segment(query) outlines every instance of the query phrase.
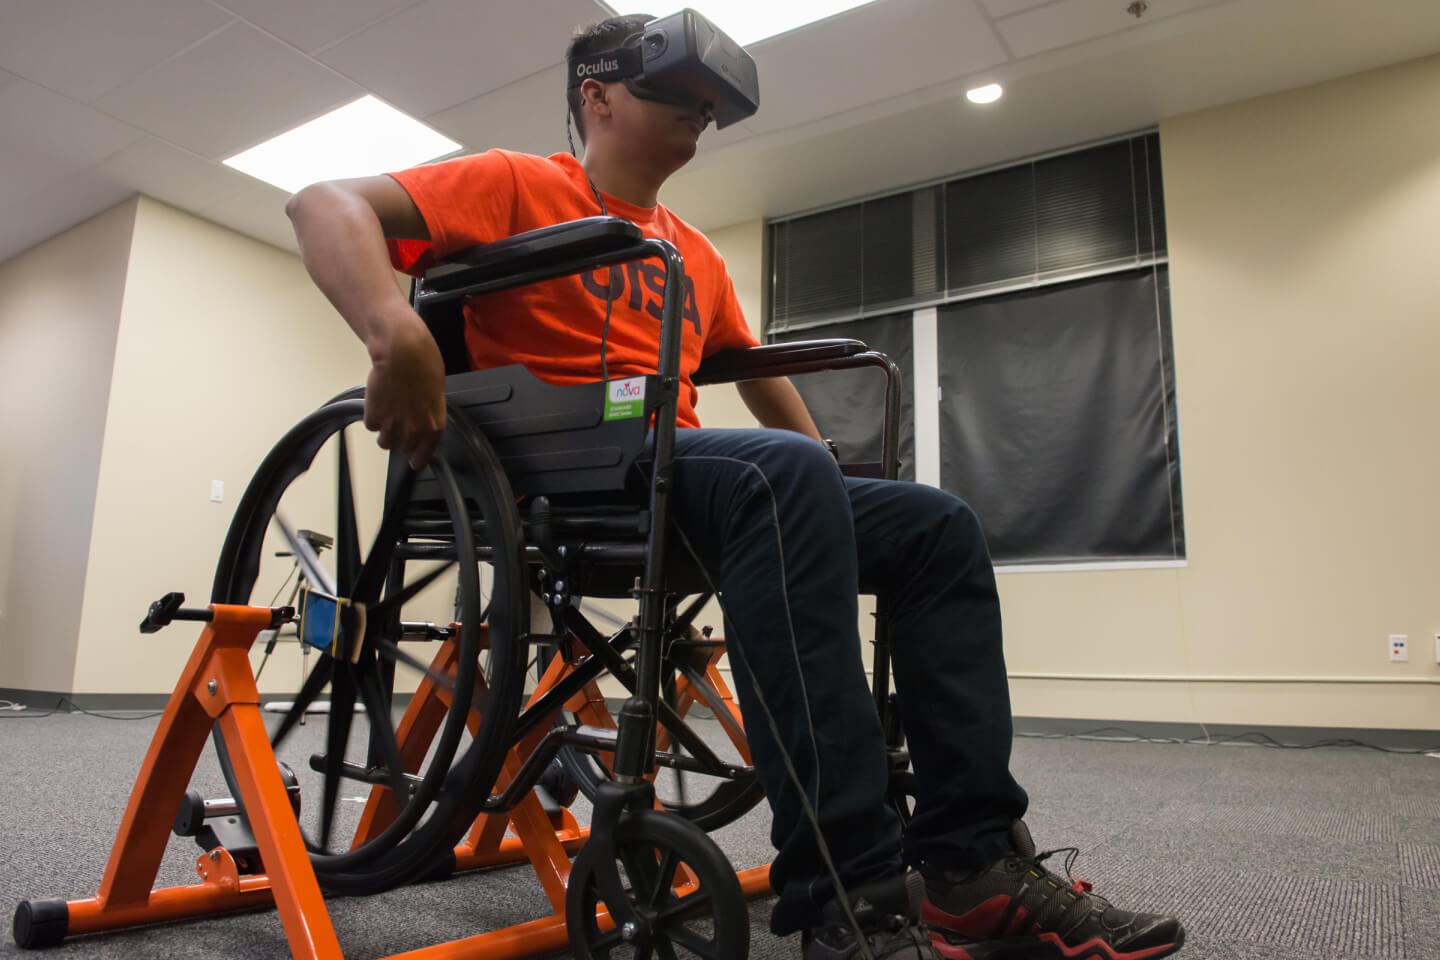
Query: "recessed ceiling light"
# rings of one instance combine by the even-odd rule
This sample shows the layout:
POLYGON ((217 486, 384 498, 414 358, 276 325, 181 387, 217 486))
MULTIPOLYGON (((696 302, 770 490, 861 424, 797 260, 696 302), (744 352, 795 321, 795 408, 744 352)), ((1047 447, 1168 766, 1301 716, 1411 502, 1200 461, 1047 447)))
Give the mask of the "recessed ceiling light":
POLYGON ((460 145, 405 114, 368 95, 223 161, 226 165, 292 193, 317 181, 368 176, 404 169, 458 151, 460 145))
MULTIPOLYGON (((691 0, 687 5, 702 14, 742 46, 771 37, 873 2, 877 0, 765 0, 691 0)), ((613 0, 610 5, 618 10, 630 4, 616 4, 613 0)))
POLYGON ((1004 89, 998 84, 993 83, 968 90, 966 96, 970 101, 979 104, 989 104, 1001 98, 1004 89))

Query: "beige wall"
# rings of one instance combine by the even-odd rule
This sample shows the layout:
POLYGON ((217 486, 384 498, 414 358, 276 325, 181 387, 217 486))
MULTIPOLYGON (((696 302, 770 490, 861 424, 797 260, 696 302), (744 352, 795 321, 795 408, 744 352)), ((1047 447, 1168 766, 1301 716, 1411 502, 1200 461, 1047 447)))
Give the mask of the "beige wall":
MULTIPOLYGON (((79 693, 155 693, 169 691, 198 633, 198 625, 178 623, 157 634, 142 637, 135 629, 149 602, 170 590, 182 590, 193 605, 206 604, 220 548, 237 500, 268 449, 305 414, 341 390, 362 381, 369 364, 363 349, 311 282, 295 256, 142 197, 139 203, 109 397, 73 689, 79 693), (226 484, 223 503, 209 501, 210 483, 217 478, 226 484)), ((293 659, 266 670, 267 688, 294 691, 298 674, 293 644, 280 648, 293 659)), ((317 502, 329 494, 334 460, 312 470, 317 502)), ((268 602, 285 571, 282 563, 256 587, 260 603, 268 602)), ((333 533, 334 519, 326 513, 316 528, 333 533)), ((292 524, 307 526, 305 512, 298 506, 292 524)))
POLYGON ((107 403, 136 204, 132 199, 0 265, 0 603, 0 688, 70 692, 76 660, 76 647, 107 403))

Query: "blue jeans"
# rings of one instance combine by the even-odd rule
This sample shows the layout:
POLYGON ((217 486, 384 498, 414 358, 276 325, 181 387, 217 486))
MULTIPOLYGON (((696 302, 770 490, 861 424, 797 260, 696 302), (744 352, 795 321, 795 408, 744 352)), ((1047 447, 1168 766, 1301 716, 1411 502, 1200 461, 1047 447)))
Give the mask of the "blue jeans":
POLYGON ((677 430, 670 516, 684 537, 673 540, 671 551, 692 549, 716 579, 726 616, 725 638, 753 759, 773 812, 772 841, 777 849, 770 880, 779 896, 771 926, 779 936, 813 926, 835 891, 784 758, 787 754, 813 807, 841 880, 848 887, 898 874, 905 863, 927 861, 957 868, 980 865, 1009 851, 1008 827, 1025 813, 1028 799, 1009 772, 1012 726, 994 573, 978 520, 965 501, 947 492, 915 483, 844 477, 822 445, 788 430, 677 430), (893 675, 918 785, 917 811, 903 839, 898 818, 885 802, 888 773, 882 731, 863 667, 857 623, 859 592, 874 593, 889 607, 893 675), (768 706, 779 739, 773 734, 763 706, 768 706))

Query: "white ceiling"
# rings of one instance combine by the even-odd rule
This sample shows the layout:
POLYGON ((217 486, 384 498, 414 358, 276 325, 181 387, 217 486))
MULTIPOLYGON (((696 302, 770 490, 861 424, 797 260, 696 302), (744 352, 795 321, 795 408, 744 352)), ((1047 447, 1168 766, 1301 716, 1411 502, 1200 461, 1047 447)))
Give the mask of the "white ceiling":
MULTIPOLYGON (((368 92, 420 117, 473 152, 496 146, 547 153, 566 149, 560 60, 569 33, 610 13, 596 0, 0 0, 0 261, 139 191, 278 246, 295 248, 282 208, 286 194, 220 165, 220 159, 368 92)), ((698 158, 668 185, 661 199, 703 228, 811 208, 1148 126, 1181 113, 1440 52, 1440 0, 1153 0, 1140 20, 1125 11, 1131 0, 878 0, 828 20, 752 45, 762 81, 762 110, 748 122, 705 134, 698 158), (963 100, 964 89, 993 79, 1007 87, 1001 102, 981 109, 963 100)))

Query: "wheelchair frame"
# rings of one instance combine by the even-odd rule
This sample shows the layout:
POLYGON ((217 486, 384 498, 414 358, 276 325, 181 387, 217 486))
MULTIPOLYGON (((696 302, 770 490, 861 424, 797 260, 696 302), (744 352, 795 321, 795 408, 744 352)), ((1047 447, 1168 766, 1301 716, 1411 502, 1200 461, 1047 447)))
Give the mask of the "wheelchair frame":
MULTIPOLYGON (((155 604, 142 629, 155 629, 176 618, 207 623, 171 696, 135 783, 97 894, 89 899, 23 901, 16 910, 14 935, 21 947, 55 946, 68 936, 272 904, 278 908, 293 957, 330 958, 342 955, 262 718, 249 652, 259 633, 291 620, 294 610, 213 603, 206 609, 184 610, 174 594, 155 604), (212 724, 236 775, 234 784, 268 872, 262 876, 242 876, 229 852, 219 846, 197 858, 198 885, 151 890, 170 833, 170 811, 178 810, 212 724)), ((635 691, 621 708, 614 750, 616 777, 595 801, 593 825, 615 824, 624 810, 646 810, 654 804, 653 788, 645 778, 654 768, 665 608, 664 567, 677 397, 684 264, 677 250, 666 241, 644 238, 636 226, 618 218, 601 217, 547 228, 468 252, 459 262, 430 272, 416 305, 439 304, 637 259, 660 258, 666 270, 655 400, 642 422, 654 417, 654 465, 649 480, 645 567, 636 595, 639 602, 635 691)), ((555 823, 532 791, 541 769, 542 741, 565 742, 524 717, 545 717, 567 700, 579 702, 585 691, 566 693, 564 661, 558 657, 517 723, 522 731, 503 764, 506 789, 488 802, 454 857, 460 868, 531 860, 557 915, 398 955, 390 959, 517 958, 560 948, 566 941, 564 893, 571 853, 583 842, 610 844, 610 830, 581 830, 566 810, 555 823), (506 826, 514 827, 516 840, 504 840, 506 826)), ((880 462, 848 471, 894 478, 897 466, 899 377, 894 363, 855 340, 769 345, 710 358, 694 378, 696 385, 863 366, 881 366, 888 377, 880 462)), ((877 610, 873 693, 895 758, 899 725, 889 686, 887 614, 877 610)), ((425 751, 420 717, 444 696, 444 691, 426 677, 401 723, 408 749, 425 751)), ((739 874, 747 896, 768 890, 768 866, 739 874)), ((382 803, 375 787, 359 831, 373 830, 382 803)), ((431 665, 442 670, 453 652, 453 639, 443 644, 431 665)))

